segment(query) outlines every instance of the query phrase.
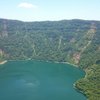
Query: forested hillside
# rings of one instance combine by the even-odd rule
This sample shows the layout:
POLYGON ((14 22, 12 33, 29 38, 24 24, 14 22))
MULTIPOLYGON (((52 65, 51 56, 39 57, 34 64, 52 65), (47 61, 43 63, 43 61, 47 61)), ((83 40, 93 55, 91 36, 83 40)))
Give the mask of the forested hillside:
POLYGON ((98 88, 100 88, 99 84, 100 82, 100 33, 100 21, 94 21, 80 20, 74 19, 76 20, 71 20, 53 21, 33 22, 26 22, 18 21, 14 20, 0 19, 0 60, 29 60, 33 59, 42 60, 54 61, 63 62, 69 62, 69 63, 77 65, 82 68, 86 71, 86 76, 85 78, 80 80, 76 83, 76 87, 85 92, 86 96, 88 96, 89 100, 99 100, 100 98, 100 92, 98 88), (94 84, 89 84, 92 82, 94 84), (89 88, 90 85, 91 88, 89 88))

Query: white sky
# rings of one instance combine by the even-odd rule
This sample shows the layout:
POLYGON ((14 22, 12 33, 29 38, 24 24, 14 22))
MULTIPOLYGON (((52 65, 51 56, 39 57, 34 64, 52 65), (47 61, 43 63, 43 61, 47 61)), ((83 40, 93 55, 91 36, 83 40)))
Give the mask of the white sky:
POLYGON ((0 0, 0 18, 15 19, 25 21, 38 21, 51 20, 55 20, 72 19, 77 19, 94 20, 100 20, 100 0, 0 0))

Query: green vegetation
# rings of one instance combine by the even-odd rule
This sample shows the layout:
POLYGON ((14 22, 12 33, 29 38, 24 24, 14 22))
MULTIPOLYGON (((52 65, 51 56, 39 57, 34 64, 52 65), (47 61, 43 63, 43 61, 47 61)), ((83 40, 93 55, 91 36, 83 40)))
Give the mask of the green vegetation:
POLYGON ((68 62, 79 66, 86 71, 86 76, 85 78, 80 80, 76 83, 76 87, 83 91, 85 95, 90 99, 88 100, 99 100, 100 98, 100 90, 99 92, 100 85, 99 87, 100 79, 100 51, 100 21, 95 21, 75 20, 71 20, 53 21, 33 22, 24 22, 13 20, 0 19, 0 61, 5 60, 27 60, 31 59, 46 60, 51 61, 68 62))
POLYGON ((93 66, 89 68, 86 70, 86 74, 85 78, 81 79, 80 80, 76 82, 76 86, 80 91, 84 92, 86 96, 87 96, 89 100, 99 100, 100 98, 100 65, 93 65, 93 66))

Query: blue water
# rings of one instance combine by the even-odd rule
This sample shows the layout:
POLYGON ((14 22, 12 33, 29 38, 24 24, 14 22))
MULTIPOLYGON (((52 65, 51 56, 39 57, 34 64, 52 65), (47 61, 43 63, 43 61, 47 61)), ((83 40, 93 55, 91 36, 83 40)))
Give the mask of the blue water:
POLYGON ((86 97, 82 94, 76 91, 73 86, 74 82, 84 76, 85 73, 83 71, 68 64, 54 63, 39 61, 10 61, 3 65, 0 65, 0 100, 86 100, 86 97))

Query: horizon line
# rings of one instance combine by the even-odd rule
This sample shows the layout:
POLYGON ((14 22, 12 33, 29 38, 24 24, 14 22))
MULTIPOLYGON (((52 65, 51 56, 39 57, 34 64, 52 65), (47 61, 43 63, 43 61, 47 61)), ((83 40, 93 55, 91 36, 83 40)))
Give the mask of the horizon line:
POLYGON ((78 18, 66 19, 53 20, 29 20, 31 21, 27 20, 23 20, 17 19, 5 18, 0 18, 0 19, 5 20, 11 20, 15 21, 28 22, 48 22, 46 21, 51 22, 52 22, 56 21, 54 22, 58 21, 62 21, 67 20, 65 21, 70 20, 77 20, 90 21, 100 21, 100 20, 92 19, 82 19, 78 18))

